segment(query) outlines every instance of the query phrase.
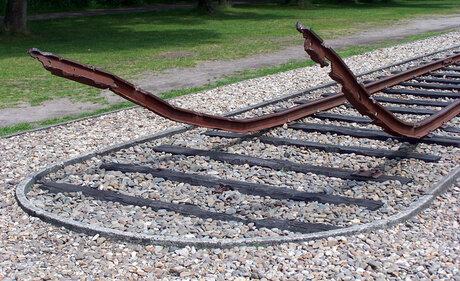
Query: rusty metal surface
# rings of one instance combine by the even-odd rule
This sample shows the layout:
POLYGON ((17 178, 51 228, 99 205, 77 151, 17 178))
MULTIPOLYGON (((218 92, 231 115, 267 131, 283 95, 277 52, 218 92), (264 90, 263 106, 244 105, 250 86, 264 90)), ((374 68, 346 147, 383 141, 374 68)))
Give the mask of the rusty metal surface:
POLYGON ((387 132, 396 136, 402 136, 412 138, 420 138, 425 136, 445 123, 460 113, 460 101, 456 101, 443 109, 420 122, 414 123, 409 123, 402 120, 397 117, 378 102, 372 98, 371 94, 388 87, 413 78, 417 76, 453 63, 460 61, 460 54, 406 71, 380 80, 366 85, 358 83, 356 77, 334 50, 324 44, 323 40, 308 27, 303 26, 298 23, 297 26, 298 31, 302 33, 305 39, 305 50, 315 62, 319 63, 321 67, 325 67, 329 65, 326 59, 330 61, 331 65, 330 77, 342 86, 342 91, 346 98, 361 114, 369 116, 373 121, 373 123, 380 126, 387 132))
POLYGON ((91 86, 103 89, 108 89, 124 98, 148 109, 161 116, 174 121, 207 128, 218 129, 239 133, 246 133, 270 128, 311 115, 317 112, 327 110, 342 104, 347 100, 362 114, 371 117, 374 123, 382 127, 390 134, 415 138, 423 137, 433 130, 441 126, 460 112, 460 100, 452 104, 421 122, 413 124, 402 121, 372 98, 371 94, 383 89, 414 77, 456 62, 460 60, 460 53, 446 60, 435 62, 364 85, 358 83, 355 76, 337 54, 330 48, 323 44, 323 40, 307 27, 297 24, 298 31, 304 34, 305 42, 305 49, 312 59, 323 67, 328 66, 327 59, 331 62, 331 68, 330 77, 342 85, 342 93, 319 99, 306 104, 302 104, 282 111, 253 118, 240 119, 225 117, 192 111, 174 106, 151 93, 139 88, 127 81, 111 73, 51 53, 43 52, 34 48, 29 50, 29 54, 40 61, 46 69, 56 75, 91 86))
POLYGON ((240 119, 231 118, 197 112, 177 107, 172 105, 151 93, 137 87, 125 80, 111 73, 62 57, 33 48, 29 50, 29 54, 40 61, 46 69, 55 75, 88 85, 102 89, 108 89, 124 98, 129 100, 152 111, 157 114, 171 120, 197 126, 240 133, 246 133, 270 128, 281 125, 288 122, 296 120, 320 111, 329 109, 342 104, 345 102, 345 97, 340 94, 317 100, 310 103, 297 106, 291 108, 280 112, 269 114, 254 118, 240 119))

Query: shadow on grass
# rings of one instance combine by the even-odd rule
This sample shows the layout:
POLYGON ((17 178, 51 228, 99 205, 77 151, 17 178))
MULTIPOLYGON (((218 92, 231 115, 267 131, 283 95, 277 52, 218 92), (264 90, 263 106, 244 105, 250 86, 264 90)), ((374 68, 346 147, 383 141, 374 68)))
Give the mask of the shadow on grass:
POLYGON ((101 16, 35 21, 29 22, 30 35, 23 37, 11 37, 0 34, 0 59, 10 57, 23 57, 27 49, 34 47, 60 54, 74 54, 85 53, 89 50, 94 53, 148 49, 178 48, 186 51, 197 46, 219 44, 226 40, 232 40, 243 32, 247 32, 249 37, 261 37, 265 34, 277 36, 277 32, 273 31, 285 27, 287 23, 278 21, 284 19, 292 19, 292 29, 297 20, 317 19, 320 23, 313 22, 305 22, 314 28, 329 29, 330 25, 345 25, 334 15, 346 13, 356 14, 354 21, 359 20, 361 13, 390 8, 399 8, 395 13, 411 14, 415 15, 423 10, 460 7, 455 1, 425 1, 421 0, 403 1, 393 1, 388 3, 362 4, 338 4, 334 0, 317 2, 312 8, 304 9, 294 6, 286 6, 279 3, 271 3, 243 5, 237 5, 230 9, 218 10, 212 15, 199 15, 191 9, 172 10, 130 14, 101 16), (277 24, 284 27, 273 26, 277 24), (266 25, 273 22, 271 26, 266 25))
POLYGON ((0 104, 5 107, 15 106, 23 102, 36 103, 55 98, 68 98, 77 101, 105 102, 98 97, 98 90, 50 75, 38 63, 27 56, 26 52, 29 48, 34 47, 102 68, 121 76, 131 79, 146 71, 160 72, 165 69, 180 67, 192 67, 201 61, 226 60, 277 50, 294 43, 302 44, 302 39, 295 29, 296 20, 310 26, 326 40, 334 36, 349 34, 359 29, 361 25, 381 25, 397 19, 404 18, 423 13, 432 13, 441 9, 432 9, 434 3, 438 3, 436 7, 459 7, 454 0, 441 0, 436 2, 427 0, 405 0, 392 3, 375 5, 367 4, 339 5, 323 1, 310 9, 301 9, 295 6, 287 7, 277 3, 252 5, 244 5, 217 11, 211 15, 198 15, 190 9, 163 11, 131 14, 98 16, 36 21, 29 22, 30 35, 20 37, 11 37, 0 34, 0 104), (397 8, 381 9, 389 7, 397 8))
MULTIPOLYGON (((89 49, 93 52, 105 53, 109 52, 150 48, 160 49, 164 47, 171 48, 192 48, 199 45, 208 44, 218 44, 225 35, 225 29, 222 33, 216 32, 212 25, 217 21, 226 22, 236 20, 265 21, 269 19, 275 19, 286 18, 286 15, 276 15, 275 11, 269 14, 261 14, 249 12, 219 12, 213 15, 201 16, 195 14, 192 10, 186 9, 182 10, 165 11, 120 15, 113 15, 34 21, 29 22, 29 36, 14 37, 0 34, 0 46, 5 45, 0 50, 0 58, 7 57, 24 56, 26 50, 33 46, 44 50, 48 50, 57 53, 71 53, 76 54, 89 49)), ((232 32, 230 23, 228 23, 229 32, 232 32)))

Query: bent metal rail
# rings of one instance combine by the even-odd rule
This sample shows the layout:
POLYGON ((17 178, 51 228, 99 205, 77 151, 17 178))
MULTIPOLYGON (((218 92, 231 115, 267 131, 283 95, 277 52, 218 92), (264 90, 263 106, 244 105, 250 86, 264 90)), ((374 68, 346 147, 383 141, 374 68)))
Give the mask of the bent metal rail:
POLYGON ((161 116, 175 121, 207 128, 218 129, 239 133, 246 133, 275 127, 343 104, 348 100, 361 114, 369 116, 375 124, 380 126, 387 132, 393 135, 419 139, 425 136, 445 123, 460 113, 460 101, 456 101, 422 121, 415 123, 409 123, 399 119, 389 110, 373 99, 371 95, 386 88, 460 61, 460 53, 389 77, 364 85, 358 83, 356 77, 331 47, 326 47, 323 42, 310 28, 302 26, 298 22, 297 28, 303 35, 305 39, 305 49, 312 59, 323 67, 328 65, 325 59, 331 60, 331 68, 330 77, 341 85, 343 94, 339 93, 304 104, 300 104, 288 109, 254 118, 238 119, 202 113, 176 107, 148 92, 111 73, 62 57, 33 48, 28 51, 31 56, 38 59, 48 71, 56 75, 91 86, 103 89, 107 89, 131 101, 148 109, 161 116))
MULTIPOLYGON (((25 211, 46 221, 78 231, 146 243, 216 247, 302 241, 335 235, 344 235, 384 227, 407 218, 418 211, 439 189, 452 183, 460 174, 458 155, 460 144, 460 118, 455 118, 428 136, 418 139, 395 137, 372 125, 373 120, 367 116, 361 116, 350 103, 344 104, 285 125, 250 134, 210 130, 187 126, 174 129, 64 161, 44 169, 30 176, 17 186, 16 198, 25 211), (439 181, 440 171, 450 172, 449 176, 439 181)), ((374 93, 373 98, 404 120, 412 122, 448 106, 457 98, 460 87, 460 63, 399 83, 397 87, 374 93)), ((301 91, 231 113, 227 116, 246 118, 327 99, 337 95, 337 84, 329 84, 301 91)), ((389 66, 360 75, 360 79, 379 79, 392 71, 403 71, 410 67, 453 55, 460 47, 458 46, 389 66)), ((368 81, 366 85, 379 85, 368 81)))

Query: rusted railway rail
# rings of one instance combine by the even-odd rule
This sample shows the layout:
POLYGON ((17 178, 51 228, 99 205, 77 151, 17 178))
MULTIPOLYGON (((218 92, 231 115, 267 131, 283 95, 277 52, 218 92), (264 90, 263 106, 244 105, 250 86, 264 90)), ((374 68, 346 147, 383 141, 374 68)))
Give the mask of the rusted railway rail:
POLYGON ((305 49, 312 59, 323 67, 328 66, 327 59, 331 62, 331 68, 330 77, 342 86, 342 92, 346 98, 361 114, 369 116, 375 124, 383 127, 386 132, 396 136, 402 136, 412 138, 421 138, 442 125, 460 113, 460 100, 455 101, 451 104, 422 121, 415 123, 409 123, 402 120, 397 117, 389 110, 383 106, 371 96, 374 93, 421 75, 440 69, 443 67, 454 64, 460 61, 460 54, 456 54, 452 56, 393 75, 365 85, 360 84, 352 72, 332 48, 326 46, 321 38, 313 32, 310 28, 302 26, 298 22, 297 27, 298 31, 302 33, 305 39, 305 49))
POLYGON ((331 68, 330 77, 342 86, 342 93, 336 94, 303 104, 278 112, 254 118, 238 119, 201 113, 176 107, 148 92, 111 73, 52 54, 33 49, 29 50, 29 54, 40 61, 46 69, 53 74, 91 86, 103 89, 108 89, 115 93, 164 117, 175 121, 207 128, 219 129, 241 133, 246 133, 270 128, 303 118, 316 112, 323 111, 341 105, 348 100, 361 114, 369 116, 374 122, 392 135, 413 138, 420 138, 426 135, 460 113, 460 101, 455 101, 424 120, 416 123, 408 123, 398 118, 389 110, 372 98, 372 94, 416 77, 455 63, 460 62, 460 53, 455 55, 372 82, 366 85, 359 84, 355 76, 338 55, 331 48, 324 45, 322 39, 307 27, 302 26, 298 22, 297 28, 303 35, 305 39, 305 49, 312 59, 323 67, 328 66, 327 59, 331 62, 331 68))
MULTIPOLYGON (((145 142, 126 145, 91 156, 70 160, 64 165, 48 169, 35 178, 35 183, 17 195, 21 204, 29 213, 74 230, 151 243, 210 246, 210 241, 217 241, 214 246, 222 245, 221 239, 236 239, 240 245, 274 241, 269 239, 253 239, 267 234, 281 241, 283 237, 301 240, 311 233, 324 232, 344 233, 347 228, 397 214, 410 204, 412 199, 422 196, 428 191, 424 183, 431 180, 432 173, 424 177, 422 168, 434 172, 442 165, 457 167, 455 154, 460 146, 459 119, 454 118, 428 136, 413 138, 392 135, 375 126, 372 116, 362 116, 355 111, 355 106, 332 86, 310 91, 257 109, 261 112, 244 113, 234 118, 207 115, 209 127, 223 129, 217 124, 226 124, 227 131, 192 128, 152 138, 145 142), (257 132, 236 129, 234 122, 251 122, 259 119, 257 132), (281 124, 295 119, 282 119, 311 112, 281 127, 265 128, 273 117, 281 124), (329 104, 331 100, 337 102, 336 107, 329 104), (318 110, 317 104, 324 106, 324 110, 318 110), (175 230, 174 223, 182 226, 175 230), (259 113, 264 117, 251 117, 259 113)), ((427 68, 412 79, 406 70, 365 83, 366 91, 373 92, 372 99, 382 104, 401 120, 418 120, 450 107, 458 99, 460 74, 458 61, 441 66, 444 59, 437 59, 432 63, 421 63, 413 69, 427 68), (385 88, 383 83, 396 83, 397 87, 385 88)), ((170 105, 111 74, 76 63, 63 58, 33 50, 34 54, 55 74, 90 85, 96 83, 94 79, 82 79, 93 73, 106 77, 97 83, 97 87, 128 92, 141 102, 158 101, 164 114, 176 114, 167 111, 170 105)), ((201 114, 186 110, 181 117, 200 116, 186 120, 202 124, 201 114)), ((444 51, 441 55, 450 58, 457 55, 444 51)), ((174 112, 183 110, 171 106, 174 112)))

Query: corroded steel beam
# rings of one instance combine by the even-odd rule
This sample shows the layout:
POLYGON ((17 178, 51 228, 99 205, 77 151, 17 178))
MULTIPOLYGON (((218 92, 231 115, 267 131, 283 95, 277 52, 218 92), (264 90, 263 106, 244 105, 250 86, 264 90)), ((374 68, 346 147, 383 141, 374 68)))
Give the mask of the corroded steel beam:
POLYGON ((177 107, 109 72, 62 57, 33 48, 29 50, 29 54, 40 61, 46 69, 53 74, 91 86, 103 89, 107 89, 137 104, 147 108, 157 114, 171 120, 197 126, 240 133, 246 133, 274 127, 292 121, 303 118, 314 113, 332 108, 342 104, 348 99, 353 106, 361 113, 370 116, 374 122, 393 135, 417 138, 424 136, 458 114, 459 110, 459 102, 454 103, 420 123, 412 124, 400 120, 373 99, 370 95, 384 88, 398 83, 458 61, 460 54, 449 60, 424 66, 373 82, 364 86, 358 83, 354 75, 336 53, 330 48, 323 45, 323 41, 311 30, 298 24, 297 29, 305 36, 305 49, 314 61, 318 62, 323 67, 327 66, 326 58, 332 62, 330 75, 332 79, 340 83, 344 94, 341 93, 290 108, 282 111, 253 118, 239 119, 197 112, 177 107))
POLYGON ((414 123, 405 122, 394 115, 382 105, 372 98, 371 94, 388 87, 423 74, 460 61, 460 54, 406 71, 380 80, 366 85, 358 83, 356 77, 348 67, 333 49, 325 45, 322 39, 309 28, 297 23, 297 29, 305 37, 305 50, 315 62, 319 63, 322 68, 329 65, 326 59, 331 63, 331 69, 329 76, 342 86, 342 91, 346 98, 361 114, 369 116, 373 121, 373 123, 380 126, 387 132, 396 136, 403 136, 411 138, 420 138, 425 136, 445 123, 460 113, 460 99, 454 102, 443 109, 420 122, 414 123))
POLYGON ((39 60, 48 71, 55 75, 59 76, 91 86, 103 89, 108 89, 124 98, 148 109, 159 115, 174 121, 207 128, 218 129, 240 133, 246 133, 270 128, 311 115, 319 111, 327 110, 345 102, 345 97, 340 94, 313 101, 308 104, 299 105, 280 112, 264 115, 259 117, 243 119, 239 119, 201 113, 177 107, 147 91, 138 88, 127 81, 111 73, 101 70, 89 65, 82 64, 78 62, 33 48, 28 51, 31 56, 39 60))

